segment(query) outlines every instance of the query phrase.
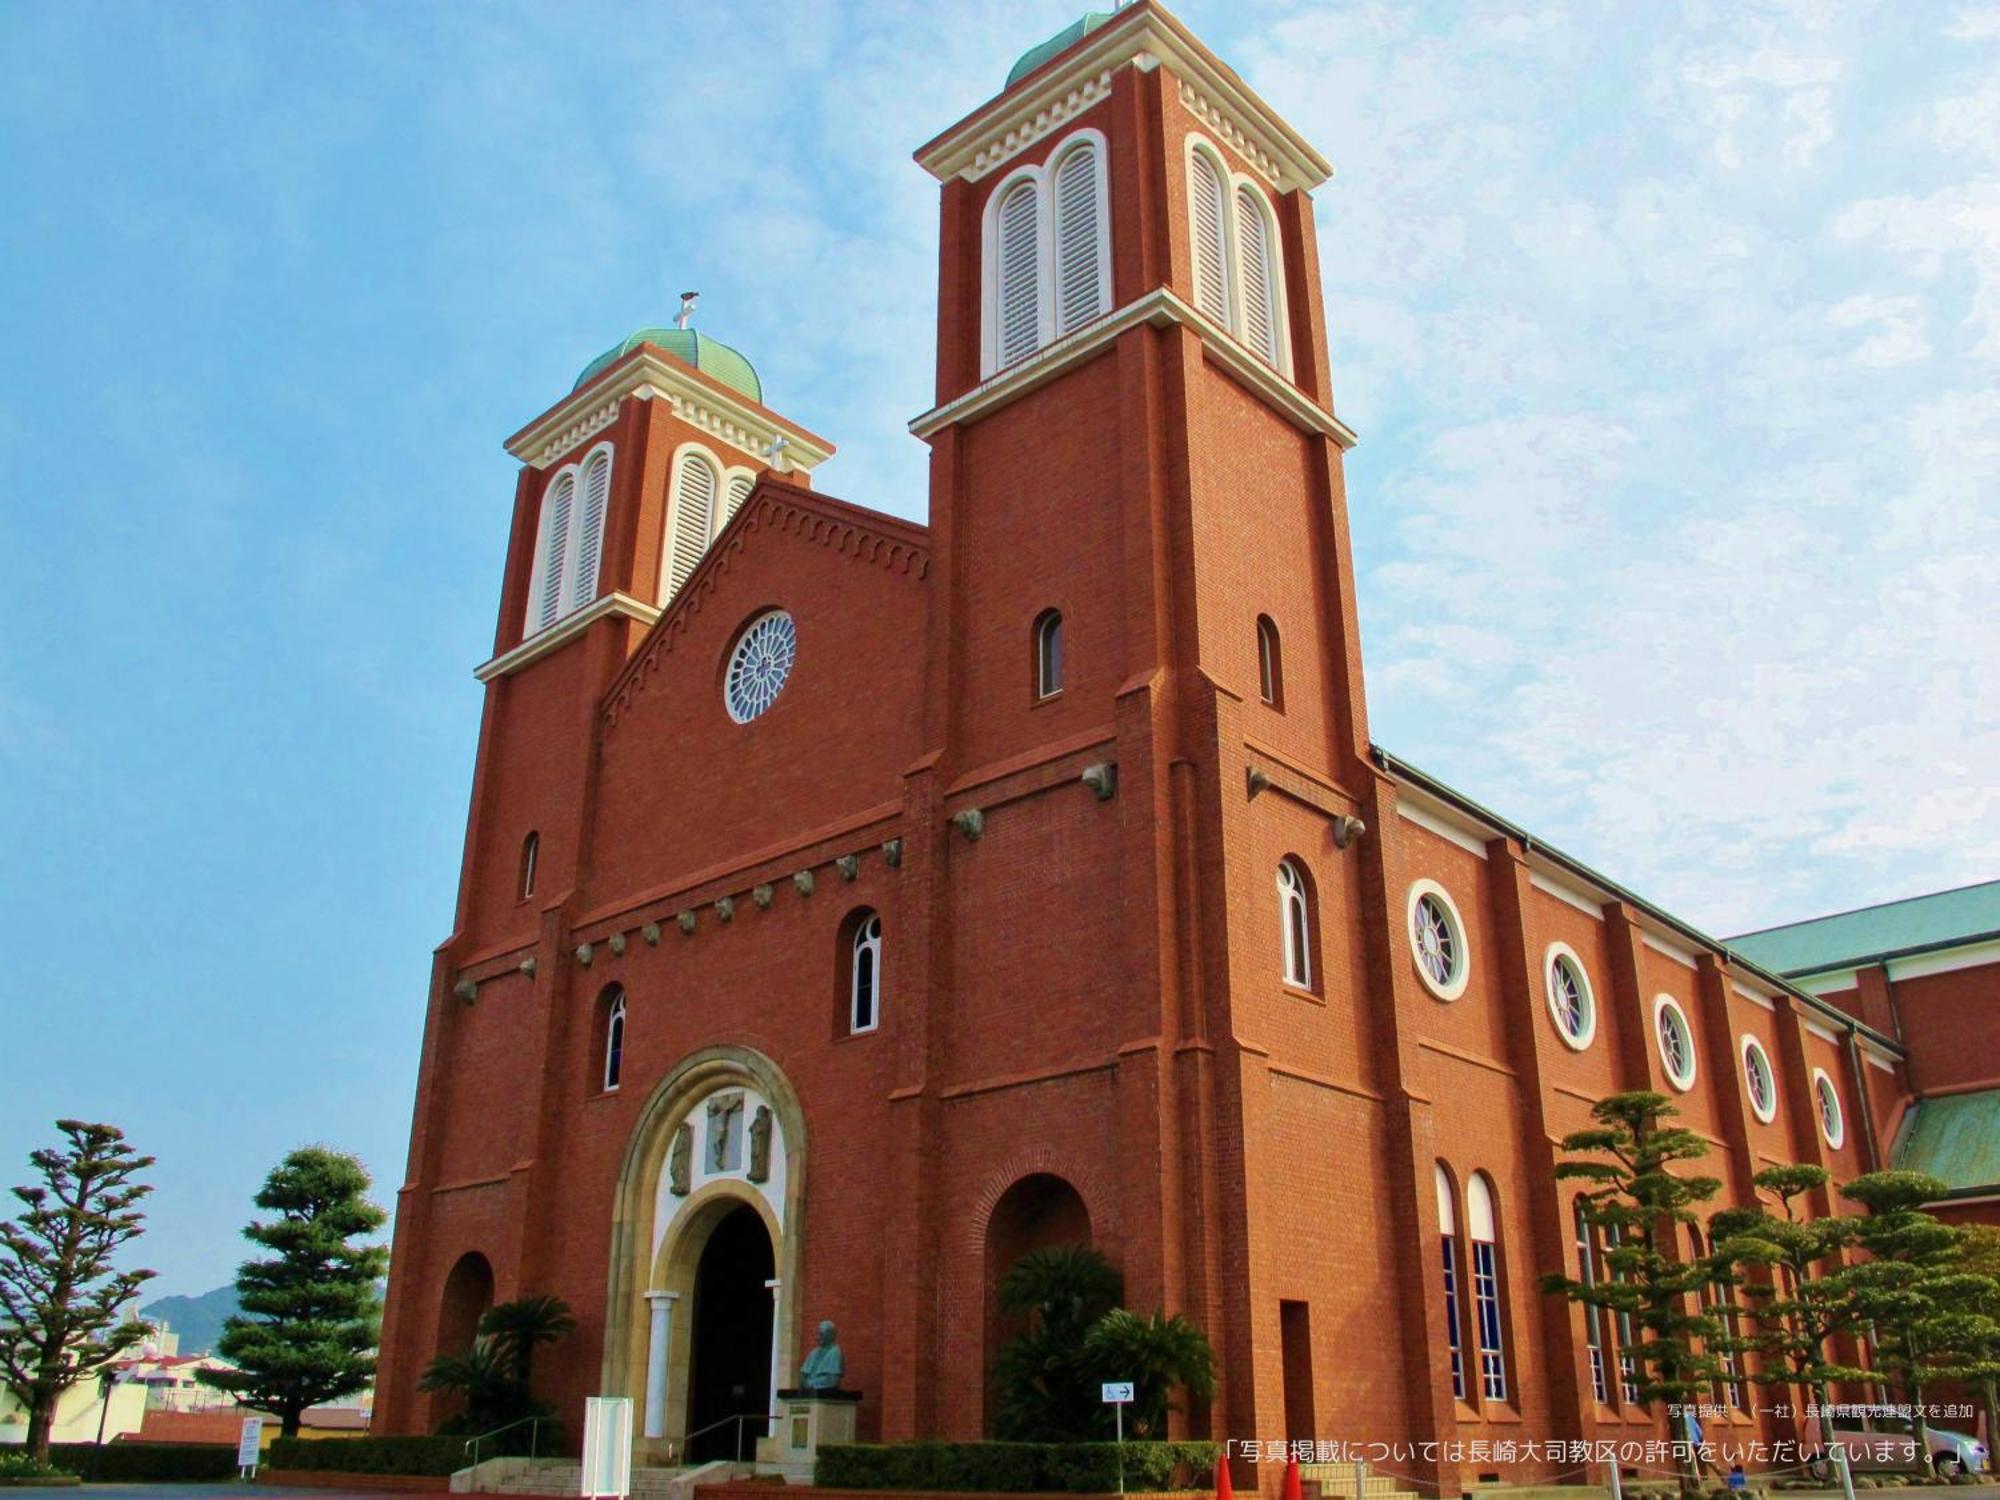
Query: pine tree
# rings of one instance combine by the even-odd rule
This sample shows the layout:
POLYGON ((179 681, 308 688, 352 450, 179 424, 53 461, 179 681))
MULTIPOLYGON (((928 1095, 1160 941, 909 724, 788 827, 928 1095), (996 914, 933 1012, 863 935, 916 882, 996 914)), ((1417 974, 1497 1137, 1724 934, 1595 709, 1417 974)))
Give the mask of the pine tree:
POLYGON ((42 1185, 14 1187, 13 1194, 25 1207, 15 1219, 0 1225, 0 1377, 28 1412, 26 1447, 34 1462, 47 1464, 51 1423, 62 1393, 109 1363, 145 1335, 144 1324, 119 1321, 120 1310, 154 1273, 149 1270, 114 1271, 116 1251, 143 1232, 143 1215, 135 1207, 152 1189, 136 1179, 155 1159, 134 1154, 117 1128, 66 1118, 55 1123, 68 1145, 38 1149, 28 1159, 43 1177, 42 1185))
POLYGON ((373 1377, 381 1311, 377 1283, 388 1265, 386 1247, 356 1241, 381 1229, 387 1214, 366 1197, 372 1179, 357 1158, 318 1146, 295 1150, 271 1172, 254 1202, 275 1216, 246 1226, 245 1237, 275 1253, 271 1258, 245 1261, 235 1281, 244 1315, 227 1319, 217 1350, 237 1365, 237 1370, 204 1372, 205 1382, 235 1393, 245 1404, 278 1415, 284 1436, 296 1436, 305 1409, 363 1389, 373 1377))
MULTIPOLYGON (((1554 1272, 1542 1278, 1544 1292, 1631 1318, 1645 1333, 1637 1348, 1627 1351, 1638 1369, 1638 1397, 1643 1402, 1692 1403, 1726 1373, 1715 1351, 1724 1343, 1725 1329, 1702 1298, 1719 1274, 1713 1258, 1681 1256, 1679 1225, 1697 1223, 1694 1206, 1711 1198, 1721 1186, 1717 1178, 1679 1175, 1673 1168, 1706 1155, 1708 1146, 1694 1131, 1662 1123, 1678 1113, 1665 1095, 1642 1091, 1609 1096, 1592 1107, 1600 1127, 1570 1134, 1561 1142, 1562 1150, 1585 1156, 1556 1164, 1555 1177, 1589 1184, 1579 1199, 1585 1221, 1605 1234, 1610 1277, 1584 1282, 1554 1272)), ((1695 1456, 1675 1430, 1674 1452, 1684 1491, 1699 1487, 1695 1456)))

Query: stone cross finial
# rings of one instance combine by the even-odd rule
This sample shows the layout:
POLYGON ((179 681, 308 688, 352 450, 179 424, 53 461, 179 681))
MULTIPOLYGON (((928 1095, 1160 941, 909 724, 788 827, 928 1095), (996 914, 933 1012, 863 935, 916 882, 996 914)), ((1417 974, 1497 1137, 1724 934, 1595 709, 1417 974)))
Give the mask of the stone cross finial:
POLYGON ((770 467, 780 473, 788 472, 789 466, 784 456, 784 452, 788 440, 784 434, 777 432, 762 451, 762 456, 770 467))

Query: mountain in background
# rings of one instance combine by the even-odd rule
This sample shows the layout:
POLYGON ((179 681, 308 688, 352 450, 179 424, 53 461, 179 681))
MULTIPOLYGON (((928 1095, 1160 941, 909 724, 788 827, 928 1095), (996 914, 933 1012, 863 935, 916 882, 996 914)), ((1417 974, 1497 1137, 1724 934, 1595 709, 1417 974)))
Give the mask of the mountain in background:
POLYGON ((184 1355, 214 1352, 226 1319, 239 1311, 236 1289, 232 1283, 197 1296, 170 1295, 141 1306, 139 1315, 149 1321, 164 1321, 179 1338, 179 1352, 184 1355))

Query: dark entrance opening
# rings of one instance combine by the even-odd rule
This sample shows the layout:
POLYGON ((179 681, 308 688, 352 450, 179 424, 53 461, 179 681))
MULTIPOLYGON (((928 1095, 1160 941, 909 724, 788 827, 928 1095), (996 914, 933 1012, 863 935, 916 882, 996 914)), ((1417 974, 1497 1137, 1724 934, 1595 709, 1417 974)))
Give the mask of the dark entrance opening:
POLYGON ((744 1204, 729 1211, 713 1228, 696 1267, 686 1459, 695 1463, 738 1457, 753 1457, 755 1440, 765 1435, 771 1400, 770 1377, 774 1301, 766 1282, 775 1277, 773 1244, 757 1211, 744 1204))

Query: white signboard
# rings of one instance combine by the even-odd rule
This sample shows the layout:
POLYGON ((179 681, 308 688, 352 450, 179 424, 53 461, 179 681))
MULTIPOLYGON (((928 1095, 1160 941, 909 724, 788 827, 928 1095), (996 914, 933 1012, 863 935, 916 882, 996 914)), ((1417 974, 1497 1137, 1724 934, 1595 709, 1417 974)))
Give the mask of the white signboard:
POLYGON ((586 1399, 580 1494, 583 1500, 623 1500, 630 1495, 633 1403, 629 1397, 591 1397, 586 1399))
POLYGON ((1134 1401, 1134 1387, 1132 1382, 1108 1382, 1102 1384, 1102 1402, 1108 1404, 1128 1404, 1134 1401))
POLYGON ((261 1432, 263 1423, 261 1418, 252 1417, 243 1419, 240 1433, 237 1460, 238 1468, 254 1472, 259 1464, 261 1453, 261 1432))

